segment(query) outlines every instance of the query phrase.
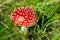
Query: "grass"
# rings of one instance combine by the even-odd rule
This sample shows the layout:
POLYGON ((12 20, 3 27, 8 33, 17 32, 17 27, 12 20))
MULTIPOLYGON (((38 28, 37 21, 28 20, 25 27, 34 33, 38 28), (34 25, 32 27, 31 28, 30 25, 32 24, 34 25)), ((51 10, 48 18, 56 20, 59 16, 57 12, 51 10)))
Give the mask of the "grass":
POLYGON ((16 0, 18 1, 14 0, 0 0, 0 40, 60 40, 60 1, 58 0, 57 1, 53 0, 16 0), (28 6, 35 10, 36 14, 37 14, 37 18, 38 22, 36 23, 37 24, 32 27, 30 27, 29 26, 27 35, 23 36, 25 35, 21 35, 23 34, 19 32, 21 30, 17 31, 17 28, 21 28, 19 27, 15 27, 17 26, 13 24, 10 19, 11 14, 14 10, 15 9, 19 8, 20 7, 25 7, 23 6, 28 6), (24 39, 24 37, 25 37, 25 38, 24 39))

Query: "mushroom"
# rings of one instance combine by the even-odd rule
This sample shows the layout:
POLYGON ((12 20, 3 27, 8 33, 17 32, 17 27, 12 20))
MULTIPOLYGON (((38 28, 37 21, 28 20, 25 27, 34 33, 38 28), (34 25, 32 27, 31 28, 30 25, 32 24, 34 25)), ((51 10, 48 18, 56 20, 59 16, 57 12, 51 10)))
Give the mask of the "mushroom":
POLYGON ((27 28, 32 26, 36 24, 37 16, 33 9, 32 9, 28 7, 23 7, 16 9, 11 15, 11 21, 18 26, 21 26, 21 30, 23 31, 27 28))

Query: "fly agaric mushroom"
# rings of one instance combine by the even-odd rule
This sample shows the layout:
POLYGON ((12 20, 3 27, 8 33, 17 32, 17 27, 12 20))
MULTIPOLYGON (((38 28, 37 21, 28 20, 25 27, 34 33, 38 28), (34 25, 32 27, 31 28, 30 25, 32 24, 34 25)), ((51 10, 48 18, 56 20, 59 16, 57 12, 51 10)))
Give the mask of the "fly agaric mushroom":
POLYGON ((33 9, 32 9, 28 7, 21 7, 23 8, 19 8, 14 11, 11 16, 11 18, 12 22, 18 26, 22 26, 21 30, 22 29, 23 31, 25 27, 29 27, 34 25, 35 24, 36 24, 37 15, 36 14, 33 9))

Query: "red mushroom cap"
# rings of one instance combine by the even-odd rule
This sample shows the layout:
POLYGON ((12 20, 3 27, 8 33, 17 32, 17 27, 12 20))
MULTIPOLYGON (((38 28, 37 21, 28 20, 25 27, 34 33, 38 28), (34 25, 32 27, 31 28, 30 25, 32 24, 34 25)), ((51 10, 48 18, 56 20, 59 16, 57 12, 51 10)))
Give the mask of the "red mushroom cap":
POLYGON ((12 22, 19 26, 24 26, 29 27, 34 25, 35 24, 36 24, 37 15, 36 14, 34 11, 35 10, 30 9, 32 8, 26 7, 22 7, 24 8, 19 8, 17 9, 12 13, 11 18, 12 22))

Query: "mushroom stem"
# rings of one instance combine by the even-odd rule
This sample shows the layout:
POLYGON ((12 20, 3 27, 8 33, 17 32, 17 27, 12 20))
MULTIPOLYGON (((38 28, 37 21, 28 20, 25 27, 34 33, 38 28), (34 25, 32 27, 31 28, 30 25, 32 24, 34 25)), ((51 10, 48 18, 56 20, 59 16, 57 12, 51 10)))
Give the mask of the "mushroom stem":
POLYGON ((22 26, 21 29, 21 31, 25 31, 27 28, 24 26, 22 26))
POLYGON ((27 36, 26 36, 28 32, 28 28, 24 26, 22 27, 21 28, 21 33, 23 37, 23 40, 27 40, 27 36))
POLYGON ((28 28, 24 26, 22 26, 21 29, 22 34, 26 35, 28 31, 28 28))

